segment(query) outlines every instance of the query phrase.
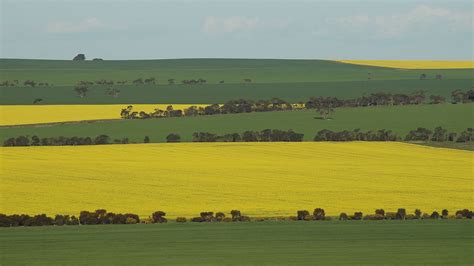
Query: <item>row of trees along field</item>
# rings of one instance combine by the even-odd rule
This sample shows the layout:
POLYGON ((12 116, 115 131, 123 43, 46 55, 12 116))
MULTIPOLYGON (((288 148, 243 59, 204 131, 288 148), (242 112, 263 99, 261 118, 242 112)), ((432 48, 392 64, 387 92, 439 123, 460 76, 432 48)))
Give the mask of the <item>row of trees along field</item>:
MULTIPOLYGON (((131 80, 109 80, 101 79, 93 81, 84 80, 78 81, 76 87, 82 87, 88 90, 91 86, 96 85, 108 86, 113 85, 124 85, 128 84, 139 85, 156 85, 159 83, 157 77, 152 77, 146 78, 141 77, 131 80)), ((0 86, 19 86, 19 85, 35 87, 36 86, 49 86, 49 82, 40 82, 32 80, 26 80, 22 82, 18 80, 5 80, 0 82, 0 86)), ((209 83, 206 79, 200 78, 195 79, 185 79, 180 81, 181 84, 188 85, 201 85, 209 83)), ((170 78, 166 80, 166 85, 174 85, 178 82, 174 78, 170 78)), ((417 77, 421 80, 427 80, 431 78, 425 73, 423 73, 417 77)), ((430 79, 441 80, 444 78, 442 74, 437 74, 430 79)), ((240 80, 243 83, 251 83, 254 81, 249 78, 244 78, 240 80)), ((374 76, 370 73, 368 73, 367 80, 372 80, 374 76)), ((103 61, 102 59, 98 58, 94 58, 93 61, 103 61)), ((225 83, 224 79, 217 82, 219 84, 223 84, 225 83)))
MULTIPOLYGON (((374 131, 361 131, 359 128, 351 131, 346 130, 337 132, 325 129, 318 132, 313 139, 315 141, 402 141, 443 142, 447 141, 454 142, 469 142, 474 140, 474 132, 473 128, 469 128, 459 133, 449 132, 441 127, 437 127, 433 130, 420 127, 412 130, 403 138, 402 138, 392 131, 383 129, 374 131)), ((290 130, 266 129, 261 131, 246 131, 242 133, 230 133, 222 135, 206 132, 194 132, 192 142, 299 142, 303 141, 304 134, 295 132, 290 130)), ((50 146, 81 145, 125 144, 130 143, 128 138, 116 139, 112 140, 108 135, 100 135, 94 138, 88 137, 66 137, 62 136, 58 137, 40 138, 35 135, 30 138, 26 136, 12 137, 4 141, 3 146, 50 146)), ((166 142, 172 143, 181 142, 181 135, 172 133, 166 136, 166 142)), ((145 136, 142 143, 151 143, 150 136, 145 136)))
MULTIPOLYGON (((473 219, 474 215, 472 211, 468 209, 458 210, 454 215, 450 215, 447 209, 442 210, 441 214, 436 211, 429 213, 423 213, 420 209, 416 209, 413 214, 408 214, 404 208, 400 208, 395 212, 386 212, 382 209, 377 209, 374 214, 368 214, 364 216, 362 212, 354 212, 353 216, 342 212, 338 217, 327 216, 324 209, 320 208, 316 208, 311 215, 307 210, 301 210, 297 211, 296 216, 284 217, 263 217, 253 218, 241 214, 240 210, 231 210, 228 218, 224 212, 201 212, 199 216, 194 217, 188 220, 186 217, 177 217, 175 221, 178 223, 191 222, 247 222, 271 220, 294 221, 329 221, 334 219, 338 219, 342 221, 351 220, 390 220, 453 219, 473 219)), ((54 218, 43 214, 31 216, 24 214, 14 214, 12 215, 0 214, 0 227, 37 226, 47 226, 82 225, 115 224, 132 224, 143 223, 147 224, 158 223, 167 223, 166 213, 162 211, 157 211, 153 213, 148 217, 142 220, 137 214, 129 213, 124 214, 108 212, 104 209, 99 209, 93 212, 85 211, 81 211, 78 217, 74 216, 57 214, 54 218)))
POLYGON ((207 132, 193 132, 193 142, 258 142, 300 142, 303 140, 304 134, 295 132, 292 130, 287 130, 287 131, 275 129, 267 129, 260 131, 246 131, 241 134, 237 133, 230 133, 222 135, 219 135, 207 132))
POLYGON ((325 129, 318 132, 313 140, 316 141, 403 141, 421 141, 426 142, 430 141, 435 142, 453 141, 460 142, 468 142, 473 141, 474 135, 473 128, 469 128, 463 131, 458 134, 453 132, 450 133, 441 127, 436 127, 433 131, 425 128, 419 127, 418 129, 412 130, 403 138, 390 130, 385 130, 385 129, 374 131, 368 131, 364 132, 359 129, 357 129, 350 131, 346 130, 337 132, 325 129))
MULTIPOLYGON (((382 92, 378 93, 374 93, 354 99, 339 99, 335 97, 311 97, 306 103, 293 104, 278 98, 273 98, 269 100, 260 100, 256 101, 243 99, 229 101, 223 104, 214 104, 203 107, 191 106, 182 110, 175 110, 171 104, 164 110, 157 108, 152 112, 138 111, 134 111, 132 104, 121 110, 120 115, 122 119, 142 119, 206 115, 229 114, 257 112, 285 111, 289 110, 316 109, 319 114, 325 119, 333 112, 335 108, 348 107, 388 106, 415 105, 426 103, 426 98, 422 90, 409 95, 403 94, 394 94, 382 92)), ((451 103, 455 104, 462 103, 470 103, 474 101, 474 88, 466 92, 459 90, 453 91, 451 103)), ((429 104, 441 104, 446 102, 444 97, 437 95, 431 95, 429 104)))

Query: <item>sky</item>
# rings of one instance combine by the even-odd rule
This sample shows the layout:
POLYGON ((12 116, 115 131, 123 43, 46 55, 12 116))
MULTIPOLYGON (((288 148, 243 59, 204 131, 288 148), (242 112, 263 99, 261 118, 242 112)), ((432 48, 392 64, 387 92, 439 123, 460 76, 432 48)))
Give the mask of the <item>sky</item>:
POLYGON ((449 0, 412 1, 408 0, 336 0, 316 1, 302 0, 298 1, 244 0, 238 1, 172 0, 130 0, 126 1, 98 0, 0 0, 0 58, 70 59, 79 53, 84 53, 87 58, 102 58, 106 60, 180 58, 248 58, 353 59, 436 60, 472 60, 474 43, 473 1, 449 0))

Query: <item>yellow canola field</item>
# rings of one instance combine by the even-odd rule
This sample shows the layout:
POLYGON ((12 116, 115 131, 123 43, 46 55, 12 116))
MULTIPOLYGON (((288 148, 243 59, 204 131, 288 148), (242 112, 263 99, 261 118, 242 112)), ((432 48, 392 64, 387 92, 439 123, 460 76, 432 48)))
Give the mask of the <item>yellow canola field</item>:
POLYGON ((411 213, 417 208, 427 212, 446 208, 452 211, 463 208, 473 208, 473 152, 429 147, 400 143, 369 143, 365 142, 339 143, 304 143, 188 143, 166 144, 138 144, 95 146, 46 147, 0 147, 1 160, 0 213, 16 213, 77 214, 82 210, 92 210, 103 208, 115 212, 133 212, 145 217, 157 210, 163 210, 171 217, 181 216, 192 217, 203 211, 229 211, 236 208, 251 216, 294 215, 297 210, 323 207, 329 215, 337 215, 341 212, 361 211, 372 214, 376 208, 384 208, 387 212, 403 206, 411 213))
POLYGON ((396 68, 407 69, 469 69, 474 68, 474 61, 454 61, 416 60, 339 60, 339 62, 353 64, 373 66, 384 67, 396 68))
MULTIPOLYGON (((92 120, 119 119, 121 110, 130 104, 119 104, 105 105, 0 105, 0 126, 11 125, 19 125, 44 123, 65 122, 92 120)), ((208 106, 204 104, 131 104, 134 108, 133 111, 142 111, 151 112, 157 108, 165 110, 168 105, 172 105, 174 109, 183 109, 193 105, 198 106, 208 106)))

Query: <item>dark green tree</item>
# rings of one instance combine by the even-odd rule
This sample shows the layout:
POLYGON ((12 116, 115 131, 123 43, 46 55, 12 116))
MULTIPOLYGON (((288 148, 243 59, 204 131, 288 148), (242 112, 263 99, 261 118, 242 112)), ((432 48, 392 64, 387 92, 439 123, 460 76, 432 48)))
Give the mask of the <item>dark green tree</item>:
POLYGON ((180 135, 175 133, 173 133, 169 134, 166 138, 166 141, 170 143, 179 142, 181 141, 181 139, 180 135))

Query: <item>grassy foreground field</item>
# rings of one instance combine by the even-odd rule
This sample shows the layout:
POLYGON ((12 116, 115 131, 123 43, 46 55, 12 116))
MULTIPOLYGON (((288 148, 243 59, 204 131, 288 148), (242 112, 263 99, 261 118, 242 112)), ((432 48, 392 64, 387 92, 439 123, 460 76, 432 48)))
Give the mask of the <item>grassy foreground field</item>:
POLYGON ((443 149, 399 143, 373 143, 353 142, 349 143, 195 143, 54 147, 0 147, 2 162, 2 177, 0 213, 16 213, 77 214, 82 210, 92 210, 103 208, 113 212, 131 212, 146 217, 156 210, 163 210, 171 217, 181 216, 192 217, 203 211, 223 211, 227 213, 233 209, 240 209, 245 215, 260 216, 294 215, 296 210, 323 207, 328 215, 337 215, 341 212, 363 211, 370 214, 377 208, 384 208, 387 212, 402 207, 412 213, 416 208, 427 211, 447 209, 453 212, 459 209, 474 207, 472 200, 473 186, 472 166, 473 152, 443 149))
POLYGON ((356 221, 340 222, 277 222, 214 224, 179 224, 104 226, 90 226, 27 228, 12 228, 0 229, 0 262, 5 265, 20 264, 86 264, 90 265, 119 264, 173 264, 212 265, 235 264, 243 265, 256 264, 314 265, 319 264, 410 264, 473 265, 474 240, 472 232, 472 220, 449 220, 445 221, 402 221, 360 222, 356 221))
POLYGON ((29 87, 0 87, 0 104, 5 105, 15 104, 20 105, 31 105, 36 98, 43 99, 42 104, 122 104, 133 103, 137 104, 172 103, 190 104, 188 103, 207 104, 221 103, 231 100, 243 98, 257 100, 278 97, 290 102, 294 103, 307 101, 311 96, 333 96, 343 99, 356 98, 367 94, 381 92, 410 94, 418 90, 424 90, 427 96, 434 95, 440 95, 450 100, 452 90, 459 89, 466 91, 472 87, 472 77, 463 79, 443 80, 382 80, 360 81, 335 81, 304 83, 270 83, 238 84, 214 84, 190 86, 186 85, 165 85, 153 86, 149 85, 137 86, 115 86, 121 91, 119 96, 115 98, 106 94, 107 87, 92 87, 85 98, 81 98, 76 95, 72 86, 33 88, 29 87))
MULTIPOLYGON (((37 80, 59 86, 75 85, 79 80, 96 80, 100 79, 113 80, 127 80, 131 81, 138 78, 156 77, 161 84, 167 84, 167 80, 172 78, 179 82, 184 79, 192 79, 203 78, 213 85, 224 79, 225 83, 240 84, 246 77, 257 83, 289 83, 335 81, 360 81, 367 80, 367 75, 369 71, 375 80, 403 80, 417 79, 422 72, 432 76, 440 72, 436 69, 423 69, 403 70, 373 66, 356 65, 326 60, 291 60, 269 59, 177 59, 155 60, 115 60, 93 61, 50 60, 7 59, 0 59, 0 69, 2 73, 2 80, 37 80)), ((469 78, 473 73, 471 69, 443 69, 443 73, 448 79, 469 78)), ((422 65, 433 66, 432 61, 422 65)), ((418 60, 417 65, 421 64, 418 60)))
MULTIPOLYGON (((241 133, 246 130, 281 129, 292 129, 305 135, 305 140, 312 140, 317 131, 324 129, 337 130, 352 130, 358 128, 365 130, 389 129, 403 136, 411 130, 421 127, 432 129, 441 126, 453 132, 459 132, 473 126, 472 122, 466 118, 472 115, 474 108, 474 104, 438 105, 356 108, 345 108, 337 109, 330 120, 321 120, 315 110, 219 115, 209 116, 138 120, 124 120, 89 123, 64 124, 15 127, 0 127, 0 143, 10 137, 24 135, 44 137, 71 136, 94 136, 105 134, 118 139, 126 137, 135 142, 143 142, 144 136, 149 136, 152 142, 164 142, 168 133, 179 133, 184 141, 192 141, 192 132, 201 131, 223 134, 237 132, 241 133)), ((9 110, 10 115, 6 116, 2 122, 19 123, 24 121, 37 122, 54 119, 64 115, 52 112, 44 115, 39 112, 33 111, 28 113, 22 112, 11 112, 18 107, 3 106, 2 109, 9 110)), ((31 106, 25 110, 62 109, 69 114, 67 106, 56 107, 52 106, 31 106)), ((95 106, 98 110, 96 117, 106 114, 105 110, 111 110, 109 106, 95 106)), ((83 112, 70 113, 75 117, 83 117, 83 112)), ((120 106, 112 108, 120 109, 120 106)))

